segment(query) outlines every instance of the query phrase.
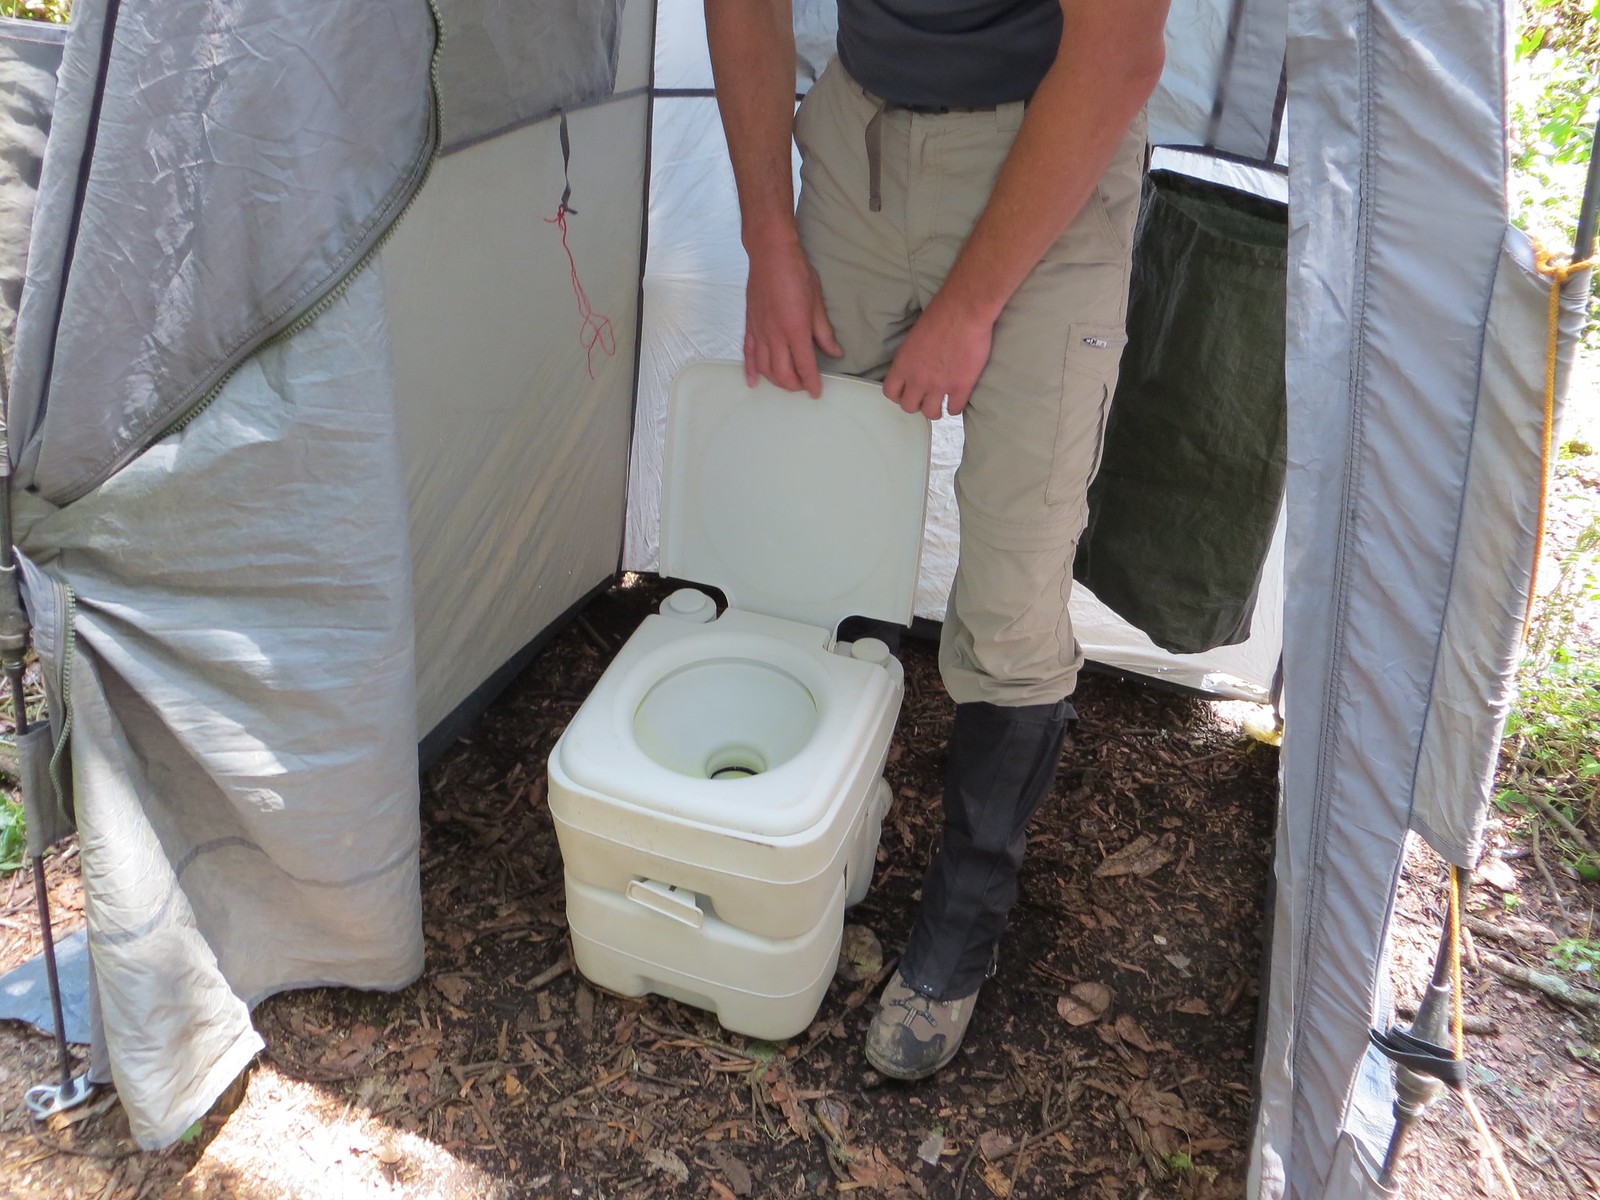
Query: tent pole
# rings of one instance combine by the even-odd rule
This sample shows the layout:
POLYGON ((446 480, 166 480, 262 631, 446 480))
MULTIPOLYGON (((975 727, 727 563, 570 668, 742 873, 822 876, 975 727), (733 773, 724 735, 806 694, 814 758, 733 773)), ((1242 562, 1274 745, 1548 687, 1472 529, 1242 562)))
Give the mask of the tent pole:
MULTIPOLYGON (((9 685, 14 717, 14 731, 19 743, 29 731, 24 690, 25 659, 31 628, 21 600, 13 541, 12 483, 13 477, 9 455, 7 380, 4 361, 0 358, 0 666, 9 685)), ((43 847, 30 858, 53 1019, 59 1074, 57 1084, 31 1087, 25 1095, 25 1104, 37 1120, 84 1104, 93 1091, 86 1072, 74 1079, 72 1058, 67 1042, 57 960, 50 913, 43 847)))
MULTIPOLYGON (((1403 1061, 1395 1063, 1395 1126, 1382 1166, 1380 1181, 1383 1187, 1392 1189, 1405 1144, 1416 1122, 1447 1086, 1456 1086, 1462 1078, 1463 1064, 1456 1059, 1450 1025, 1452 1009, 1452 915, 1447 909, 1430 982, 1407 1035, 1391 1035, 1384 1049, 1387 1054, 1399 1037, 1410 1043, 1400 1048, 1411 1051, 1410 1065, 1403 1061)), ((1472 876, 1462 871, 1459 901, 1464 906, 1466 888, 1472 876)))
POLYGON ((1580 206, 1579 218, 1574 242, 1573 261, 1580 261, 1593 256, 1596 249, 1596 229, 1597 217, 1600 213, 1600 143, 1600 120, 1598 118, 1591 145, 1589 166, 1584 193, 1580 206))

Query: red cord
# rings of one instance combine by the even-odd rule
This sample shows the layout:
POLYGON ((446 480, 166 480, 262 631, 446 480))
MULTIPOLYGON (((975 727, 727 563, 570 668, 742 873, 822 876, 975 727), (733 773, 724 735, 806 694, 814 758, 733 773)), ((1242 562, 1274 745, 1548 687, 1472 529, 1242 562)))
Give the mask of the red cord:
POLYGON ((562 247, 568 257, 571 281, 581 319, 580 328, 580 341, 586 352, 589 378, 594 380, 593 353, 598 346, 608 357, 616 354, 615 334, 609 319, 595 311, 581 282, 573 253, 568 241, 568 207, 561 205, 554 218, 545 219, 545 223, 557 224, 561 234, 562 247))

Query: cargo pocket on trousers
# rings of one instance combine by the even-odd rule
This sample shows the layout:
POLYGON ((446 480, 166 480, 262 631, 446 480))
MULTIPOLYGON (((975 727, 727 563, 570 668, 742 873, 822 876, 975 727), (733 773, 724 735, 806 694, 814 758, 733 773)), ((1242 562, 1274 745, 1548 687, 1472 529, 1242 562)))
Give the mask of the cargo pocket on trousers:
POLYGON ((1073 324, 1069 327, 1062 381, 1062 392, 1051 475, 1046 490, 1047 504, 1084 503, 1089 485, 1101 464, 1110 402, 1127 336, 1124 325, 1073 324))

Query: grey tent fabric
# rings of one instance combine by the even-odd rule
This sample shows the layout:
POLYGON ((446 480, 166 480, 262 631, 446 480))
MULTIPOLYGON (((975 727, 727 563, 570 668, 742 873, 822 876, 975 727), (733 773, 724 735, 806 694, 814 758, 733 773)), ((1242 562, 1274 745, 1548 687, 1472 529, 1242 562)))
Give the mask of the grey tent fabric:
POLYGON ((27 258, 27 244, 56 87, 56 78, 66 31, 58 26, 18 22, 10 22, 0 33, 0 365, 9 361, 27 258))
POLYGON ((445 35, 440 57, 439 75, 446 153, 564 109, 587 104, 611 94, 615 84, 623 0, 436 0, 445 35))
POLYGON ((1410 5, 1385 1, 1361 6, 1291 5, 1289 103, 1297 117, 1291 148, 1291 246, 1287 368, 1290 396, 1285 699, 1286 722, 1272 968, 1253 1187, 1270 1196, 1372 1195, 1387 1128, 1388 1072, 1370 1069, 1368 1025, 1386 1022, 1386 928, 1407 830, 1418 812, 1458 842, 1446 851, 1470 862, 1487 796, 1478 766, 1498 731, 1513 631, 1495 613, 1466 617, 1481 587, 1461 541, 1466 533, 1499 560, 1498 605, 1526 585, 1532 530, 1514 497, 1536 496, 1539 465, 1514 447, 1495 449, 1493 421, 1480 420, 1480 372, 1486 352, 1537 360, 1539 346, 1489 346, 1530 315, 1539 298, 1524 291, 1495 298, 1523 311, 1490 321, 1490 296, 1504 267, 1503 12, 1493 0, 1458 5, 1447 23, 1410 5), (1473 786, 1423 802, 1418 787, 1443 775, 1420 764, 1427 754, 1464 755, 1473 786), (1506 453, 1503 469, 1476 470, 1478 455, 1506 453), (1451 664, 1477 655, 1489 669, 1463 673, 1451 664))
POLYGON ((1233 0, 1229 17, 1228 40, 1220 70, 1205 144, 1214 150, 1248 159, 1269 163, 1277 158, 1282 108, 1279 98, 1284 82, 1282 69, 1287 48, 1287 0, 1233 0))
MULTIPOLYGON (((1550 281, 1536 271, 1533 246, 1520 230, 1508 231, 1491 293, 1475 419, 1474 451, 1467 469, 1455 555, 1457 568, 1445 614, 1432 702, 1422 735, 1410 825, 1443 857, 1469 869, 1477 860, 1503 725, 1512 706, 1538 511, 1535 479, 1540 464, 1550 281)), ((1591 280, 1587 272, 1568 281, 1563 291, 1561 354, 1557 380, 1558 420, 1574 353, 1587 315, 1591 280)))
POLYGON ((1286 421, 1283 358, 1286 219, 1281 205, 1230 189, 1159 171, 1147 179, 1137 232, 1127 319, 1128 337, 1106 426, 1102 462, 1089 491, 1089 519, 1076 551, 1075 576, 1105 604, 1171 654, 1196 653, 1247 639, 1264 563, 1278 522, 1283 490, 1286 421))
POLYGON ((163 1146, 183 1132, 260 1047, 246 1008, 279 989, 325 984, 394 989, 421 971, 414 671, 406 524, 381 273, 369 269, 312 326, 252 358, 183 434, 163 441, 82 500, 63 508, 20 495, 19 540, 28 555, 28 595, 45 672, 69 679, 70 752, 90 939, 115 1082, 140 1145, 163 1146))
POLYGON ((420 185, 433 153, 437 131, 429 81, 433 44, 432 16, 422 1, 331 0, 309 7, 277 0, 126 0, 109 10, 105 0, 83 0, 74 10, 41 182, 11 378, 11 435, 20 483, 61 504, 91 491, 209 393, 249 351, 288 330, 341 282, 375 245, 420 185))
POLYGON ((360 271, 422 182, 438 141, 430 74, 435 29, 426 3, 345 0, 309 8, 273 0, 79 0, 66 41, 31 228, 9 392, 24 593, 51 703, 52 776, 77 817, 100 1027, 92 1060, 114 1076, 135 1136, 146 1147, 174 1141, 260 1047, 247 1007, 280 988, 322 983, 398 988, 421 970, 414 676, 406 518, 381 274, 360 271))
POLYGON ((1278 142, 1279 94, 1284 67, 1290 0, 1173 0, 1166 29, 1167 62, 1162 81, 1150 104, 1150 139, 1155 145, 1203 147, 1254 162, 1274 162, 1278 142))

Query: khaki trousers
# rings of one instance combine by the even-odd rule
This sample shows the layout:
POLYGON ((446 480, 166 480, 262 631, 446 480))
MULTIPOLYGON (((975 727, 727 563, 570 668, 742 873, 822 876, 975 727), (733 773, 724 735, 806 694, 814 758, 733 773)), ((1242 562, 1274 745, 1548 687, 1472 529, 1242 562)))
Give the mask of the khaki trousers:
MULTIPOLYGON (((1072 692, 1082 660, 1067 613, 1075 548, 1087 518, 1086 491, 1099 464, 1107 412, 1123 345, 1131 250, 1145 151, 1145 120, 1137 118, 1094 194, 1009 302, 995 327, 992 354, 964 414, 965 450, 955 481, 961 531, 959 561, 943 630, 939 665, 953 700, 1015 706, 1054 703, 1072 692)), ((820 276, 826 308, 844 355, 822 361, 826 370, 881 380, 918 315, 940 287, 988 199, 1023 115, 1021 102, 986 111, 924 114, 886 107, 854 82, 835 59, 805 99, 794 125, 803 163, 798 218, 802 244, 820 276), (874 182, 882 206, 874 211, 874 182)))

